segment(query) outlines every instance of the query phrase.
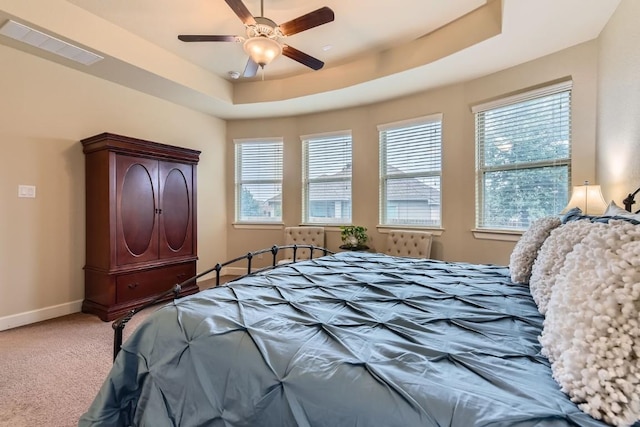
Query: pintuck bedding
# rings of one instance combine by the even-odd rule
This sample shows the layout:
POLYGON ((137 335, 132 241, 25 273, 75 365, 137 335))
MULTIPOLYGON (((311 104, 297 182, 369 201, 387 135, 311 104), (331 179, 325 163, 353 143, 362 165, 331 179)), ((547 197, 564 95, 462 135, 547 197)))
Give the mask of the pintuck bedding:
POLYGON ((345 252, 287 265, 174 301, 149 316, 124 344, 98 396, 79 422, 81 426, 351 426, 460 426, 607 426, 583 411, 559 388, 539 342, 544 322, 527 284, 512 283, 509 268, 396 257, 373 253, 345 252))

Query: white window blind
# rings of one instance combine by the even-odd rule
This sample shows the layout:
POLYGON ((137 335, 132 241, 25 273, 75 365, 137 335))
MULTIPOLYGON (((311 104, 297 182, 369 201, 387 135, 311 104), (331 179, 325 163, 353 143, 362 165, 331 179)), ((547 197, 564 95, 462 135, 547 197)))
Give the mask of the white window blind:
POLYGON ((235 163, 236 211, 236 222, 282 222, 282 187, 283 165, 283 144, 281 139, 267 139, 265 140, 235 141, 235 163))
POLYGON ((541 217, 558 213, 565 207, 569 196, 571 168, 571 82, 551 86, 475 107, 477 159, 476 206, 476 226, 481 229, 523 230, 528 228, 531 222, 541 217))
POLYGON ((308 223, 337 224, 347 224, 351 222, 352 200, 352 141, 350 132, 343 132, 335 134, 314 135, 302 137, 303 147, 303 222, 308 223))
POLYGON ((438 114, 409 121, 379 126, 380 152, 380 220, 383 225, 425 226, 441 226, 441 167, 442 115, 438 114))

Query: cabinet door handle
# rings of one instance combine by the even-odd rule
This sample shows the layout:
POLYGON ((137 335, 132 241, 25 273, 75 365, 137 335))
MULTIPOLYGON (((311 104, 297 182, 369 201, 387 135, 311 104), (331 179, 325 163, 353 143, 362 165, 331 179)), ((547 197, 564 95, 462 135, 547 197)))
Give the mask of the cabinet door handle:
POLYGON ((139 285, 139 283, 135 282, 136 283, 132 283, 128 284, 128 288, 131 289, 136 289, 139 285))

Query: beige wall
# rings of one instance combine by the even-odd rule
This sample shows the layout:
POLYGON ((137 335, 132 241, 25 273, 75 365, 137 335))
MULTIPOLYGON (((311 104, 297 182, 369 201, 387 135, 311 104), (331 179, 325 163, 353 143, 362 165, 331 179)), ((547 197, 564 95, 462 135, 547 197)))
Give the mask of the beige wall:
MULTIPOLYGON (((229 121, 227 127, 227 144, 232 147, 234 139, 261 137, 283 137, 285 150, 283 217, 285 225, 298 225, 301 217, 301 150, 300 135, 351 129, 353 140, 353 223, 368 227, 374 249, 384 249, 384 235, 377 231, 378 217, 378 138, 377 125, 437 113, 443 113, 443 169, 442 178, 443 234, 434 239, 432 256, 444 260, 507 264, 514 242, 475 239, 471 231, 474 226, 475 163, 474 118, 470 108, 474 104, 557 80, 570 78, 574 81, 572 123, 574 164, 572 176, 574 181, 595 180, 595 143, 597 43, 592 41, 502 72, 472 81, 369 106, 295 117, 275 119, 229 121)), ((282 229, 237 228, 230 224, 228 228, 229 254, 236 254, 282 242, 282 229)), ((227 216, 234 219, 233 168, 227 170, 227 216)), ((327 246, 335 251, 340 244, 339 231, 334 228, 328 231, 327 246)), ((227 151, 227 164, 233 165, 233 149, 227 151)))
MULTIPOLYGON (((281 136, 285 142, 284 224, 299 224, 301 213, 301 135, 351 128, 354 140, 354 223, 368 226, 374 248, 382 248, 384 236, 376 231, 378 206, 378 141, 376 125, 439 112, 443 113, 443 234, 435 239, 433 256, 440 259, 506 264, 514 242, 476 240, 470 231, 474 223, 474 144, 471 105, 569 76, 574 80, 573 105, 573 181, 579 183, 586 179, 602 183, 605 197, 619 201, 640 183, 640 167, 634 156, 640 149, 640 93, 637 72, 640 67, 640 31, 635 23, 640 13, 640 4, 634 0, 624 0, 599 39, 484 78, 370 106, 298 117, 224 122, 0 45, 1 92, 0 115, 1 176, 0 185, 0 288, 0 327, 76 311, 83 297, 84 231, 84 161, 79 139, 105 131, 203 150, 198 171, 199 272, 228 257, 283 241, 281 229, 236 229, 231 223, 234 214, 233 191, 233 138, 281 136), (18 184, 37 185, 37 199, 17 199, 18 184), (596 176, 596 133, 598 156, 596 176), (226 202, 218 198, 226 193, 226 202)), ((328 234, 328 246, 335 250, 340 243, 337 229, 328 234)))
POLYGON ((0 176, 0 329, 78 310, 85 293, 83 276, 85 233, 84 159, 80 139, 103 132, 109 132, 202 150, 198 174, 198 202, 199 268, 203 269, 226 257, 226 214, 223 201, 215 199, 225 191, 224 121, 195 112, 7 47, 0 45, 0 97, 0 176), (17 198, 18 184, 36 185, 38 191, 35 199, 17 198))
MULTIPOLYGON (((640 18, 640 3, 636 0, 623 0, 599 37, 599 69, 598 90, 599 88, 597 143, 598 161, 597 165, 598 179, 607 200, 613 199, 621 206, 625 196, 640 186, 640 29, 637 23, 640 18)), ((635 210, 640 209, 640 197, 636 196, 635 210)))

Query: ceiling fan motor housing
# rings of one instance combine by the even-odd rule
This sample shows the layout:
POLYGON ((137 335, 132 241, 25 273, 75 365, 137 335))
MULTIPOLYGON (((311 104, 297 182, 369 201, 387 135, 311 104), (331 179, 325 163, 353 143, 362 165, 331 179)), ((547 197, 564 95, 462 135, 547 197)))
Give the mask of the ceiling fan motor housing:
POLYGON ((263 17, 255 17, 256 25, 247 25, 247 30, 246 30, 248 38, 255 37, 265 37, 273 39, 284 37, 279 28, 275 22, 267 18, 263 17))

